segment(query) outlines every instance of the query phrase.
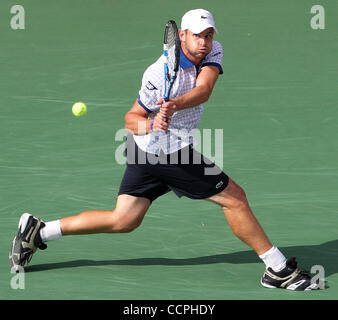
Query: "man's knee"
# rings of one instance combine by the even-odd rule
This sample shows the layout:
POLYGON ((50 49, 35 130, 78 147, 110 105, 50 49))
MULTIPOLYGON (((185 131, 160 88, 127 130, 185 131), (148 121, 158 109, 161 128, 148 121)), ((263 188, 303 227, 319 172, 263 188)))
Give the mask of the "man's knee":
POLYGON ((126 214, 122 214, 119 212, 115 211, 112 216, 110 227, 111 233, 129 233, 133 231, 138 228, 141 224, 143 219, 143 217, 132 218, 131 215, 126 214))
POLYGON ((239 209, 239 208, 248 206, 248 203, 246 194, 243 188, 236 184, 233 180, 229 179, 229 183, 228 185, 223 191, 216 195, 210 198, 211 201, 215 202, 224 208, 231 209, 239 209))
POLYGON ((117 203, 110 220, 110 227, 111 233, 128 233, 133 231, 140 226, 147 211, 151 203, 149 199, 145 198, 135 197, 127 194, 123 194, 118 196, 117 203))

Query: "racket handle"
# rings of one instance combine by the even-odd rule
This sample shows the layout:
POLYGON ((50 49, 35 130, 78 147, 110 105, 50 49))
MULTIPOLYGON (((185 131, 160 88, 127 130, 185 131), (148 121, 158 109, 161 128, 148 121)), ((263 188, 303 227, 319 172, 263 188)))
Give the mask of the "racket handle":
MULTIPOLYGON (((164 101, 167 102, 169 101, 169 98, 168 100, 165 96, 164 99, 164 101)), ((168 118, 169 119, 167 116, 165 121, 168 122, 168 118)))

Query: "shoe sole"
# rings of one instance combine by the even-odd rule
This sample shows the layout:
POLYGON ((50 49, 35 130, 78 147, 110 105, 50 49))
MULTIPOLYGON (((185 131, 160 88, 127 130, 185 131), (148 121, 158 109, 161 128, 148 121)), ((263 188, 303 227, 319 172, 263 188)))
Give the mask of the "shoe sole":
POLYGON ((268 288, 273 289, 277 289, 278 287, 267 284, 262 281, 262 280, 261 278, 260 282, 262 286, 268 288))
POLYGON ((262 281, 262 277, 260 281, 260 282, 262 286, 271 289, 284 289, 292 291, 310 291, 317 290, 319 289, 317 284, 313 283, 308 286, 308 287, 303 290, 296 290, 291 287, 283 288, 278 287, 267 284, 262 281))

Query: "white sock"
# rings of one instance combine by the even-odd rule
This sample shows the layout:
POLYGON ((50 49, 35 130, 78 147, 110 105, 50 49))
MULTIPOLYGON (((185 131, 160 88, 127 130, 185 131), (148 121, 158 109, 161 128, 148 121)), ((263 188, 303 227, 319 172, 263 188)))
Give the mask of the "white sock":
POLYGON ((261 255, 258 256, 262 259, 265 264, 267 268, 271 268, 276 272, 278 272, 282 270, 286 265, 286 257, 281 253, 277 247, 274 246, 261 255))
POLYGON ((53 220, 55 221, 46 222, 44 227, 40 229, 40 235, 43 242, 45 242, 58 239, 61 238, 62 234, 60 224, 60 220, 53 220))

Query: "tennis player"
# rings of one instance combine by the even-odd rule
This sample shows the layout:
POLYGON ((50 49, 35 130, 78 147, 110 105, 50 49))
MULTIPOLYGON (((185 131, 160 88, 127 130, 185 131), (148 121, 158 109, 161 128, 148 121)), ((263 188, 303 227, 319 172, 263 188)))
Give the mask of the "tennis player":
POLYGON ((287 259, 277 247, 272 245, 250 208, 244 190, 231 179, 217 166, 194 149, 195 142, 191 134, 197 127, 203 112, 203 105, 211 95, 218 77, 223 73, 222 64, 223 51, 220 43, 213 40, 214 34, 218 34, 212 14, 202 8, 186 12, 182 18, 179 34, 181 42, 180 69, 171 94, 171 99, 166 102, 162 98, 164 90, 164 57, 162 56, 145 71, 138 97, 125 116, 125 126, 130 132, 126 145, 127 165, 120 187, 115 209, 111 211, 89 211, 46 223, 30 214, 24 213, 20 218, 18 235, 14 238, 10 254, 10 267, 16 269, 30 261, 37 248, 46 249, 46 242, 60 238, 60 236, 99 233, 119 233, 130 232, 139 226, 153 201, 171 190, 179 197, 185 196, 192 199, 203 199, 217 204, 221 207, 234 234, 254 250, 267 266, 261 280, 261 285, 270 288, 283 288, 293 290, 309 290, 318 289, 318 284, 312 283, 310 275, 298 269, 296 258, 287 259))

